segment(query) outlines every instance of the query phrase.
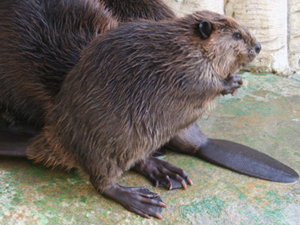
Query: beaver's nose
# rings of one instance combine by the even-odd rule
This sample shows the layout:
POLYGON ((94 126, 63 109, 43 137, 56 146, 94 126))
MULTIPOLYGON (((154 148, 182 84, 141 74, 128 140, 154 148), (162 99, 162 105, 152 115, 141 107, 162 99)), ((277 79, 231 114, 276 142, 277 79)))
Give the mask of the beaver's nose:
POLYGON ((259 42, 256 43, 255 51, 258 55, 261 50, 261 46, 259 42))

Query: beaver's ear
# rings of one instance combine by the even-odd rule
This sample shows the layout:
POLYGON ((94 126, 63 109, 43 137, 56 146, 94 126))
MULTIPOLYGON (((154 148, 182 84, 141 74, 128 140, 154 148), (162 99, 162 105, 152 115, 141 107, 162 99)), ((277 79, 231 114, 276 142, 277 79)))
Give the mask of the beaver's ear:
POLYGON ((199 25, 199 30, 202 38, 204 39, 208 39, 210 36, 213 30, 213 27, 211 23, 207 21, 202 21, 199 25))

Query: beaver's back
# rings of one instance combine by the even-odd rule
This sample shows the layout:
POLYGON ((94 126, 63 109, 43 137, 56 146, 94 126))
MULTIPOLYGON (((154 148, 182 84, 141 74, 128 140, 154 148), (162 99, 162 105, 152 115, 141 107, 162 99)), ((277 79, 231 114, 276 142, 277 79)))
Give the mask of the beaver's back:
POLYGON ((86 45, 100 33, 104 32, 117 24, 108 11, 100 4, 95 0, 79 0, 75 1, 67 0, 54 0, 50 1, 44 0, 35 1, 31 0, 3 0, 0 13, 0 93, 4 104, 20 117, 34 122, 41 126, 44 122, 44 116, 58 92, 61 84, 65 76, 74 66, 77 62, 81 51, 86 45))

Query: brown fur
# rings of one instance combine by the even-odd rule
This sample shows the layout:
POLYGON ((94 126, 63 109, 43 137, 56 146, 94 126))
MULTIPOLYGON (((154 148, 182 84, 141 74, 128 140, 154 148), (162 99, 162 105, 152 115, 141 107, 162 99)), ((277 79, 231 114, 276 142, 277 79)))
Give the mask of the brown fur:
POLYGON ((118 25, 119 21, 125 22, 140 18, 144 19, 159 20, 173 17, 174 13, 165 5, 159 1, 139 1, 139 5, 127 0, 110 1, 100 0, 64 0, 48 1, 16 0, 10 1, 1 1, 0 18, 0 64, 1 69, 0 74, 1 100, 0 98, 1 129, 7 130, 7 126, 20 131, 20 124, 22 132, 29 133, 36 132, 25 123, 31 123, 39 129, 43 126, 45 115, 51 107, 65 76, 77 62, 81 51, 88 43, 98 35, 118 25), (115 16, 111 16, 110 10, 115 16))
POLYGON ((165 4, 160 0, 150 0, 152 1, 146 0, 101 0, 112 13, 117 19, 118 21, 123 22, 133 21, 141 19, 160 21, 161 20, 171 19, 175 17, 175 15, 171 9, 165 4))
POLYGON ((77 62, 81 51, 87 44, 99 34, 117 26, 121 22, 126 22, 138 19, 163 20, 175 17, 174 13, 162 2, 158 0, 151 1, 143 0, 136 1, 120 0, 58 0, 48 1, 42 0, 38 1, 28 0, 1 0, 0 17, 0 95, 0 115, 1 129, 6 129, 7 126, 13 127, 17 124, 30 123, 39 129, 43 126, 45 116, 60 88, 62 82, 67 73, 72 69, 77 62))
POLYGON ((203 11, 181 18, 163 22, 149 22, 144 21, 127 24, 107 32, 93 40, 83 51, 79 61, 68 75, 56 100, 55 105, 48 114, 46 119, 47 123, 42 133, 29 148, 30 159, 52 166, 79 167, 88 173, 93 184, 97 190, 102 191, 113 185, 116 179, 124 170, 128 170, 134 163, 145 158, 154 151, 166 143, 173 137, 192 124, 207 110, 214 100, 222 92, 222 82, 227 76, 255 58, 256 39, 246 29, 231 18, 207 11, 203 11), (208 39, 202 39, 199 30, 199 25, 203 20, 211 22, 213 29, 212 33, 208 39), (242 39, 237 41, 234 37, 234 33, 241 33, 242 39))
POLYGON ((31 122, 39 127, 43 126, 46 112, 52 107, 53 101, 59 90, 62 82, 67 73, 72 69, 77 62, 81 51, 89 42, 105 31, 117 26, 119 24, 98 0, 54 0, 48 1, 42 0, 38 1, 28 0, 2 0, 0 10, 0 93, 1 97, 0 102, 20 119, 31 122))

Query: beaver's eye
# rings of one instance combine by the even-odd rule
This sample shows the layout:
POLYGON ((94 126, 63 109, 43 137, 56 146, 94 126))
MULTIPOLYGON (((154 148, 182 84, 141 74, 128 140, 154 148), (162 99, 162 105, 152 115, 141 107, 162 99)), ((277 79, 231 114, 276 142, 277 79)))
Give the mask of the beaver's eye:
POLYGON ((242 39, 242 35, 239 33, 234 33, 233 37, 234 37, 235 40, 241 40, 242 39))

